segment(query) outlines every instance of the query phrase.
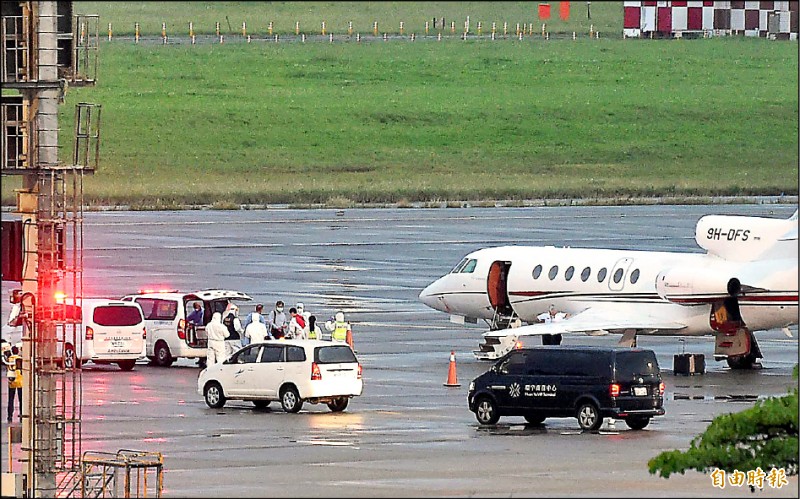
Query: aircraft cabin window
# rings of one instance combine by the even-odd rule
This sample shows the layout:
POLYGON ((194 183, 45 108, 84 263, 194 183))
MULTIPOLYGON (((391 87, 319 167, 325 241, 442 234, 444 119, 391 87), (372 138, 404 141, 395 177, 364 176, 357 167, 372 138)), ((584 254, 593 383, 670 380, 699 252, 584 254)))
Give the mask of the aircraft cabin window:
POLYGON ((464 257, 451 271, 451 273, 456 273, 460 272, 461 268, 467 263, 468 259, 464 257))
POLYGON ((589 267, 585 267, 581 274, 581 280, 585 283, 588 279, 591 273, 591 268, 589 267))
POLYGON ((470 259, 466 265, 465 265, 461 271, 461 273, 470 273, 474 272, 477 263, 477 259, 470 259))
POLYGON ((538 279, 541 274, 542 270, 542 265, 538 265, 533 269, 532 276, 534 279, 538 279))
POLYGON ((554 280, 558 273, 558 266, 556 265, 550 268, 549 275, 548 275, 550 280, 554 280))
POLYGON ((620 268, 616 270, 614 274, 613 279, 615 283, 619 283, 622 278, 623 274, 623 270, 624 269, 620 268))
POLYGON ((607 269, 602 267, 598 273, 598 277, 597 275, 598 282, 603 282, 607 274, 607 269))
POLYGON ((631 284, 635 284, 638 280, 640 275, 640 273, 639 269, 635 269, 630 275, 630 280, 631 284))
POLYGON ((564 276, 567 281, 571 280, 574 274, 574 270, 575 270, 574 266, 570 266, 565 272, 565 276, 564 276))

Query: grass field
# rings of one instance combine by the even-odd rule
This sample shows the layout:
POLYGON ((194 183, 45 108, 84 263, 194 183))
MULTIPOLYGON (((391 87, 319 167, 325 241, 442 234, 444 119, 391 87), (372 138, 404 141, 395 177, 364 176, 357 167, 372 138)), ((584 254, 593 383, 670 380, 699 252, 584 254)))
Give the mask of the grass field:
POLYGON ((429 33, 438 33, 441 17, 445 17, 446 33, 450 33, 451 23, 455 22, 456 33, 462 33, 468 15, 472 32, 477 31, 477 22, 481 21, 484 34, 490 32, 492 22, 496 23, 498 32, 502 31, 503 23, 508 23, 509 32, 515 31, 517 25, 534 24, 536 31, 541 32, 541 23, 546 23, 550 32, 588 32, 590 28, 619 37, 622 31, 622 2, 592 2, 588 14, 586 2, 570 2, 570 18, 565 21, 559 18, 559 2, 549 2, 551 13, 550 19, 539 19, 537 2, 401 2, 74 2, 75 13, 100 15, 101 31, 106 34, 109 21, 115 35, 133 35, 135 23, 140 23, 140 35, 161 35, 162 23, 166 23, 168 36, 188 36, 190 21, 197 35, 216 33, 216 23, 220 22, 220 32, 227 35, 241 34, 242 22, 246 23, 247 32, 255 37, 267 35, 269 22, 273 22, 273 33, 294 35, 296 23, 300 22, 300 31, 308 34, 321 33, 321 22, 326 21, 326 33, 345 34, 348 30, 348 23, 353 22, 353 31, 363 35, 373 32, 373 22, 378 22, 379 33, 400 33, 400 22, 404 22, 404 34, 424 35, 425 21, 429 21, 429 33), (433 28, 433 17, 437 17, 437 32, 433 28))
MULTIPOLYGON (((63 158, 69 158, 74 103, 85 101, 103 104, 100 170, 84 182, 87 203, 165 208, 190 202, 233 208, 239 204, 405 202, 458 200, 717 195, 798 194, 798 43, 739 38, 699 40, 544 40, 533 37, 523 40, 469 40, 314 43, 242 43, 185 45, 135 44, 121 40, 101 43, 99 84, 94 88, 70 88, 61 109, 63 158)), ((2 204, 13 204, 18 178, 3 179, 2 204)))

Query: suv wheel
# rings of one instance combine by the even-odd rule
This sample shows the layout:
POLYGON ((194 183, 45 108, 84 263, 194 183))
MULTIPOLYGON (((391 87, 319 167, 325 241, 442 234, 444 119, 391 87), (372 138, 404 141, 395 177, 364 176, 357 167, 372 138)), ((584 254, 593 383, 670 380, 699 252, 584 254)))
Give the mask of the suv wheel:
POLYGON ((133 370, 136 361, 134 360, 126 360, 124 361, 119 361, 118 364, 121 370, 125 371, 129 371, 133 370))
POLYGON ((290 413, 296 413, 300 411, 304 402, 301 400, 297 391, 292 385, 283 389, 281 393, 281 405, 285 412, 290 413))
POLYGON ((646 416, 631 416, 625 419, 627 426, 633 430, 640 430, 644 428, 648 425, 650 421, 650 417, 646 416))
POLYGON ((170 367, 174 360, 171 355, 169 348, 165 342, 159 341, 155 347, 155 356, 156 364, 162 367, 170 367))
POLYGON ((339 397, 328 403, 327 404, 329 408, 332 412, 340 412, 344 410, 348 405, 349 400, 348 397, 339 397))
POLYGON ((602 426, 603 419, 600 415, 597 407, 591 402, 586 402, 580 405, 577 416, 578 422, 582 430, 589 431, 596 431, 602 426))
POLYGON ((217 382, 208 383, 205 388, 204 395, 205 401, 210 408, 214 408, 216 409, 221 408, 225 405, 226 401, 222 388, 217 382))
POLYGON ((543 423, 546 418, 546 417, 540 414, 536 413, 530 413, 523 416, 528 423, 535 425, 538 425, 543 423))
POLYGON ((476 418, 479 423, 485 425, 492 425, 496 424, 500 417, 495 403, 491 398, 483 396, 477 402, 475 412, 476 418))

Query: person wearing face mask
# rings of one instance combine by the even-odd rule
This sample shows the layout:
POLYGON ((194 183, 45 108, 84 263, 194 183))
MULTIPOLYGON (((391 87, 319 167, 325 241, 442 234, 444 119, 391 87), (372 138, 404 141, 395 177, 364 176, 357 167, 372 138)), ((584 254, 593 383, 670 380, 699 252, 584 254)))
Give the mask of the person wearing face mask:
POLYGON ((286 315, 284 312, 284 302, 279 299, 276 303, 275 308, 270 313, 268 317, 268 326, 270 333, 276 340, 284 337, 288 327, 286 315))

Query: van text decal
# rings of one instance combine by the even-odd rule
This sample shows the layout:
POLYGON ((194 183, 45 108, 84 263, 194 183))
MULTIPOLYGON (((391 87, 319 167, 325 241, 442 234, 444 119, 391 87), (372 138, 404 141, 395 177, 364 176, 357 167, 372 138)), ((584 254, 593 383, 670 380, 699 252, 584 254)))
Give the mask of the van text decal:
POLYGON ((557 386, 553 384, 534 384, 530 385, 525 385, 525 396, 542 397, 555 397, 557 390, 557 386))

